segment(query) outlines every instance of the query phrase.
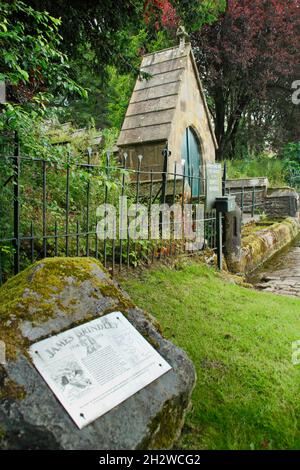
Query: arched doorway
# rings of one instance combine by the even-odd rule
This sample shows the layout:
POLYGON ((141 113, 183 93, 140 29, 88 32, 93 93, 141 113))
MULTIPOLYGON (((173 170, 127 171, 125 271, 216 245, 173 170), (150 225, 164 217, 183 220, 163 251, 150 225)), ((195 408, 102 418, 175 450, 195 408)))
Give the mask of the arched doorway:
POLYGON ((188 127, 185 131, 182 143, 182 147, 181 151, 182 159, 185 160, 185 173, 188 179, 191 190, 192 197, 196 197, 201 194, 200 169, 201 164, 202 166, 202 158, 201 153, 200 144, 196 135, 192 128, 188 127))

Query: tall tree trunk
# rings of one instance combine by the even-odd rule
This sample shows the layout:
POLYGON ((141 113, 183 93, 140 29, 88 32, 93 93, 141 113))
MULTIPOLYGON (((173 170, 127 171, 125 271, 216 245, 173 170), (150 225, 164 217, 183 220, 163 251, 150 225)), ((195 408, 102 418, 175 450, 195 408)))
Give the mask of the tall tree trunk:
POLYGON ((227 126, 226 123, 226 104, 222 90, 218 90, 218 93, 215 93, 215 110, 216 108, 215 117, 215 128, 216 136, 219 148, 218 148, 216 156, 218 161, 226 159, 234 159, 232 152, 236 147, 238 135, 239 125, 248 103, 248 99, 245 95, 241 97, 235 107, 227 118, 227 126))
POLYGON ((215 133, 218 145, 217 155, 217 160, 221 160, 223 152, 223 143, 225 132, 225 127, 226 107, 222 87, 219 87, 214 90, 215 114, 215 133))

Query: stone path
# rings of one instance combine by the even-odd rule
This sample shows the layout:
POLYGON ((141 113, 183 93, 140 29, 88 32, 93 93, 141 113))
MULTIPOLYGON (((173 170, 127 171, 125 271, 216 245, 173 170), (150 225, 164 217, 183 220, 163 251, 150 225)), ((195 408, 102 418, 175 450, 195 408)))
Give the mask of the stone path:
POLYGON ((289 251, 282 253, 274 260, 270 261, 263 272, 261 272, 259 278, 260 278, 259 282, 254 283, 255 287, 261 290, 300 298, 300 243, 298 240, 298 246, 294 246, 289 249, 289 251))

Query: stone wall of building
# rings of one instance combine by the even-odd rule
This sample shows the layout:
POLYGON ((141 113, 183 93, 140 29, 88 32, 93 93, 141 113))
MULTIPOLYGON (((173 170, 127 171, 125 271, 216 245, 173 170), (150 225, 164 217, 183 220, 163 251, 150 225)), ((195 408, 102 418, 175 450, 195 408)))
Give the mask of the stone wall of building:
POLYGON ((189 58, 187 66, 184 72, 175 114, 178 118, 173 121, 168 141, 171 154, 169 161, 169 171, 174 172, 175 161, 178 169, 180 168, 182 156, 181 152, 183 139, 187 128, 192 127, 200 143, 202 163, 215 163, 215 143, 211 132, 209 120, 206 109, 206 104, 199 91, 201 84, 197 82, 197 77, 195 67, 192 58, 189 58))

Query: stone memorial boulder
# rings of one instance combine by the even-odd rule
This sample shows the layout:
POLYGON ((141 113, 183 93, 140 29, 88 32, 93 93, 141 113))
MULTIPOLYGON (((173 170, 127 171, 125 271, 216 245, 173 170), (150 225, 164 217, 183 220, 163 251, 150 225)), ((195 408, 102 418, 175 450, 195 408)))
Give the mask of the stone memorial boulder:
POLYGON ((148 314, 135 306, 127 295, 121 291, 98 261, 87 258, 51 258, 38 262, 10 280, 0 288, 0 340, 6 344, 6 362, 0 366, 0 449, 96 449, 100 450, 127 449, 157 449, 170 448, 178 437, 181 431, 195 381, 195 373, 193 365, 184 352, 162 337, 158 323, 148 314), (84 428, 79 430, 32 363, 27 350, 31 344, 92 320, 113 311, 121 311, 131 323, 171 366, 171 370, 84 428))

